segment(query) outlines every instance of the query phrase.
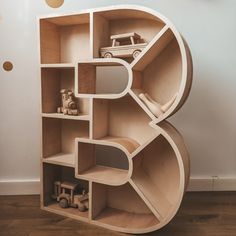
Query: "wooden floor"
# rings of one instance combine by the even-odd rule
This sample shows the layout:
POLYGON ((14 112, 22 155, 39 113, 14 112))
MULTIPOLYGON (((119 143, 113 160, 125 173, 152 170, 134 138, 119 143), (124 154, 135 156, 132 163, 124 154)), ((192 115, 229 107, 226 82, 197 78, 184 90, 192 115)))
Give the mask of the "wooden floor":
MULTIPOLYGON (((150 236, 156 235, 157 236, 236 236, 236 192, 205 192, 203 193, 187 193, 185 197, 181 208, 179 212, 169 225, 158 231, 145 235, 150 236)), ((87 224, 79 222, 49 213, 43 211, 39 209, 39 196, 0 196, 0 236, 11 236, 69 236, 84 235, 89 236, 98 235, 103 236, 122 235, 126 234, 117 233, 87 224)))

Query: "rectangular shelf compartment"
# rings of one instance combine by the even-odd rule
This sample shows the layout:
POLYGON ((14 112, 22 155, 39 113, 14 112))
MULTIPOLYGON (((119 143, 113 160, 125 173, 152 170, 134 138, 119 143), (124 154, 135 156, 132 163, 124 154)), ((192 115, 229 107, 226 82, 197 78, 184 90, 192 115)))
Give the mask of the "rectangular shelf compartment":
POLYGON ((66 119, 72 119, 89 120, 89 107, 90 103, 88 98, 75 98, 79 112, 79 115, 65 115, 61 113, 57 113, 57 108, 61 106, 62 100, 60 91, 63 89, 68 89, 74 92, 74 88, 75 80, 74 82, 75 72, 75 67, 71 67, 71 65, 63 65, 55 64, 50 67, 49 65, 43 65, 41 68, 41 74, 42 80, 41 78, 42 101, 42 116, 47 117, 66 119))
POLYGON ((153 215, 145 204, 140 198, 132 187, 128 183, 124 185, 115 187, 94 183, 93 182, 92 189, 92 218, 100 224, 105 225, 107 224, 116 227, 127 227, 131 229, 134 228, 146 228, 150 227, 159 223, 158 219, 153 215))
POLYGON ((65 167, 52 164, 44 163, 43 166, 43 199, 42 206, 45 210, 65 216, 70 217, 77 219, 87 220, 89 215, 89 210, 84 212, 80 212, 77 208, 68 207, 70 208, 61 208, 56 200, 54 200, 51 196, 53 195, 54 191, 54 182, 57 181, 66 181, 74 183, 77 183, 83 188, 87 191, 89 190, 89 184, 87 181, 75 179, 74 176, 74 168, 69 167, 65 167))
POLYGON ((44 19, 40 19, 40 37, 41 59, 41 63, 68 63, 77 61, 80 59, 85 59, 91 57, 90 44, 90 15, 88 12, 87 14, 73 15, 70 16, 54 17, 44 19))
POLYGON ((75 161, 74 158, 75 142, 75 138, 82 137, 88 137, 89 133, 89 122, 85 121, 71 120, 48 118, 43 117, 43 161, 60 165, 70 166, 74 166, 75 161))
POLYGON ((106 182, 112 185, 120 183, 127 178, 128 172, 128 160, 126 156, 123 151, 114 147, 98 144, 92 143, 88 143, 91 141, 84 139, 78 139, 78 144, 76 156, 78 162, 76 166, 76 176, 79 178, 85 179, 102 183, 106 182))
MULTIPOLYGON (((135 32, 141 36, 141 43, 149 43, 154 37, 163 27, 165 25, 163 22, 159 21, 153 16, 144 13, 144 11, 141 15, 139 11, 128 9, 121 9, 123 10, 103 11, 105 12, 94 13, 93 18, 93 56, 96 58, 100 57, 100 48, 105 47, 110 47, 112 44, 110 37, 112 35, 122 34, 127 33, 135 32)), ((127 62, 131 63, 134 58, 130 57, 128 58, 124 58, 127 62)))
POLYGON ((175 153, 173 149, 167 141, 161 134, 155 139, 139 153, 133 159, 134 165, 134 169, 133 174, 131 178, 135 185, 147 199, 157 213, 164 219, 168 213, 171 209, 175 202, 178 197, 174 192, 177 192, 180 184, 179 180, 180 178, 180 174, 179 167, 175 153))

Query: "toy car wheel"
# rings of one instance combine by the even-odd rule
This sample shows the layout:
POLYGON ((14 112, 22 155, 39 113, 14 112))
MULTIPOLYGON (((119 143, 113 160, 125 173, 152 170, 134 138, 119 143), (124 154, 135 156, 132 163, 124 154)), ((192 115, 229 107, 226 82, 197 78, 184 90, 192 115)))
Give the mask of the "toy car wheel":
POLYGON ((59 206, 62 208, 68 208, 69 206, 68 200, 64 198, 59 201, 59 206))
POLYGON ((139 50, 135 50, 133 53, 133 57, 134 59, 139 55, 141 51, 139 50))
POLYGON ((112 58, 112 54, 108 52, 104 54, 104 58, 112 58))

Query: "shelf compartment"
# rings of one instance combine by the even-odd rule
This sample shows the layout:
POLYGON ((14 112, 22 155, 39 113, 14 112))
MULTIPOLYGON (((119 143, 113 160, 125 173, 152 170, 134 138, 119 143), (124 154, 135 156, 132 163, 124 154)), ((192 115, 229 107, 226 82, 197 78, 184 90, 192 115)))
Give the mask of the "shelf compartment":
POLYGON ((151 120, 137 103, 131 96, 126 96, 121 98, 112 100, 94 99, 93 104, 93 131, 92 129, 94 139, 109 139, 115 142, 121 142, 126 148, 128 151, 132 152, 140 145, 145 143, 155 134, 155 130, 148 125, 151 120))
MULTIPOLYGON (((110 37, 112 35, 122 34, 127 33, 134 32, 140 35, 142 39, 141 43, 144 42, 149 43, 154 37, 163 27, 165 24, 161 21, 155 17, 147 14, 140 14, 140 11, 127 9, 123 9, 121 10, 106 11, 100 12, 95 12, 93 16, 93 56, 96 58, 100 57, 100 48, 104 47, 108 47, 112 45, 110 37)), ((133 58, 124 58, 128 63, 132 62, 133 58)))
POLYGON ((76 161, 79 160, 76 164, 76 177, 79 178, 97 182, 102 183, 113 185, 119 185, 126 181, 127 182, 129 165, 127 157, 125 153, 119 149, 113 146, 105 145, 109 143, 102 142, 105 144, 97 143, 97 140, 90 140, 78 138, 80 139, 77 139, 78 143, 76 155, 76 161))
POLYGON ((56 64, 51 67, 41 67, 41 77, 42 106, 42 110, 43 116, 58 118, 73 119, 88 119, 89 111, 89 107, 90 103, 88 98, 75 98, 79 111, 79 115, 74 116, 70 115, 63 115, 57 112, 57 108, 61 106, 61 92, 60 94, 61 89, 68 89, 74 92, 74 86, 75 68, 70 65, 64 65, 56 64), (59 65, 60 67, 56 67, 59 65))
MULTIPOLYGON (((180 49, 177 40, 173 36, 169 29, 168 29, 161 39, 156 42, 154 46, 156 49, 156 51, 147 51, 143 56, 133 67, 133 82, 131 90, 133 91, 136 100, 139 100, 142 105, 142 107, 146 107, 146 111, 148 109, 139 97, 139 93, 148 93, 150 97, 158 103, 163 105, 170 101, 175 95, 177 98, 173 102, 173 104, 158 118, 162 119, 172 114, 174 109, 170 109, 177 106, 178 96, 182 79, 182 58, 180 49), (149 59, 150 60, 145 60, 145 54, 149 59), (160 48, 161 47, 162 51, 160 53, 160 48), (160 47, 159 46, 159 41, 160 43, 160 47)), ((149 116, 153 119, 158 119, 149 111, 149 116)))
POLYGON ((131 178, 134 184, 138 189, 144 195, 146 199, 152 206, 156 212, 160 215, 162 219, 165 219, 171 211, 173 207, 177 202, 179 197, 180 181, 180 172, 178 163, 177 158, 173 149, 166 139, 161 135, 160 135, 155 139, 133 158, 134 165, 133 163, 134 170, 131 178))
POLYGON ((143 230, 147 228, 155 226, 159 223, 158 219, 154 216, 142 200, 128 183, 124 185, 116 187, 93 183, 92 188, 92 217, 98 224, 111 226, 115 229, 122 228, 121 232, 125 227, 125 232, 132 232, 133 229, 136 233, 138 229, 143 230))
POLYGON ((57 181, 66 181, 79 184, 79 185, 87 191, 89 190, 89 184, 88 182, 83 180, 79 180, 74 177, 74 168, 61 166, 56 165, 47 163, 43 163, 43 197, 42 206, 45 210, 62 215, 67 216, 74 218, 83 218, 87 219, 89 214, 89 210, 84 212, 80 212, 77 208, 61 208, 58 204, 51 196, 53 195, 54 191, 54 182, 57 181))
POLYGON ((45 161, 49 162, 50 160, 55 161, 59 161, 61 165, 67 165, 71 165, 71 157, 74 153, 75 147, 75 138, 80 137, 88 137, 89 133, 89 122, 85 121, 71 120, 58 119, 50 118, 43 117, 43 124, 42 122, 43 128, 43 157, 45 161), (53 159, 47 159, 51 157, 53 159), (65 158, 68 157, 68 159, 65 158))
POLYGON ((90 18, 89 14, 84 14, 71 16, 53 17, 50 18, 40 19, 40 37, 41 59, 41 63, 67 63, 74 62, 80 59, 84 59, 90 57, 91 54, 90 49, 90 24, 89 20, 90 18))
POLYGON ((98 60, 95 62, 82 62, 78 63, 77 72, 78 70, 78 87, 76 91, 79 97, 103 97, 110 98, 114 95, 120 95, 127 88, 128 82, 128 72, 125 66, 118 62, 112 62, 105 59, 103 60, 98 60))

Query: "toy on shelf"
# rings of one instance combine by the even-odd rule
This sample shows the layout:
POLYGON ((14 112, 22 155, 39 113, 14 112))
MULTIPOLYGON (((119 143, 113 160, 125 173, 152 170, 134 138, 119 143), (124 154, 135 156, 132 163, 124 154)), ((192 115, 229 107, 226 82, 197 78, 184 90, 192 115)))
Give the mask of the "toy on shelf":
POLYGON ((177 93, 166 103, 163 105, 160 104, 155 101, 146 93, 141 93, 140 92, 139 97, 152 113, 157 117, 159 117, 165 113, 171 106, 174 102, 177 96, 177 93))
POLYGON ((113 35, 109 38, 112 40, 112 46, 110 47, 104 47, 100 49, 101 57, 108 58, 116 57, 121 58, 127 58, 131 57, 136 58, 139 54, 147 45, 147 43, 142 43, 141 36, 134 32, 130 32, 132 33, 119 34, 117 35, 113 35))
POLYGON ((59 202, 59 206, 62 208, 67 208, 69 207, 78 208, 78 210, 82 212, 87 211, 89 207, 88 204, 89 203, 88 199, 88 194, 85 190, 80 188, 79 184, 75 183, 67 182, 55 181, 54 184, 54 193, 51 197, 58 202, 59 202))
POLYGON ((57 112, 59 113, 63 113, 65 115, 78 115, 78 111, 77 106, 75 99, 74 94, 71 90, 65 89, 63 89, 59 92, 61 93, 62 105, 62 106, 57 108, 57 112))

